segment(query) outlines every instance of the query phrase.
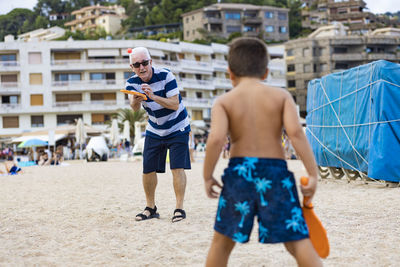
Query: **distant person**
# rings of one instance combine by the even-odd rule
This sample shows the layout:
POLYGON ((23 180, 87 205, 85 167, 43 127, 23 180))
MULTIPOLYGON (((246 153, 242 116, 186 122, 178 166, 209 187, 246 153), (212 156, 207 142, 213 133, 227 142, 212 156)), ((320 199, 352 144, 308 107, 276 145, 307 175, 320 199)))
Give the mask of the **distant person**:
POLYGON ((165 173, 167 150, 169 150, 169 160, 173 178, 173 183, 176 199, 176 208, 173 213, 172 222, 177 222, 186 218, 186 213, 183 207, 186 184, 186 176, 184 169, 191 169, 189 146, 188 147, 190 127, 187 112, 184 106, 175 77, 169 70, 153 67, 151 58, 148 50, 144 47, 138 47, 134 49, 130 55, 130 66, 135 74, 126 81, 126 90, 133 90, 145 94, 148 99, 144 101, 144 97, 135 95, 129 95, 130 105, 134 111, 138 111, 142 105, 149 117, 147 127, 143 155, 143 185, 146 197, 146 206, 143 212, 136 215, 136 220, 141 221, 159 217, 155 203, 155 191, 157 183, 157 173, 165 173))
POLYGON ((214 228, 215 232, 205 266, 226 266, 231 252, 237 242, 244 243, 249 241, 255 216, 259 225, 259 243, 274 243, 283 242, 286 248, 295 258, 299 266, 323 266, 310 240, 307 226, 304 219, 298 198, 294 175, 288 170, 281 142, 282 129, 285 128, 293 145, 303 161, 309 176, 309 185, 300 187, 304 195, 313 198, 317 184, 317 167, 313 154, 299 122, 295 104, 290 94, 285 90, 268 86, 261 82, 267 77, 268 54, 264 43, 260 40, 252 38, 238 38, 231 44, 228 59, 230 76, 234 89, 218 98, 212 108, 211 129, 208 139, 204 167, 204 175, 206 194, 211 198, 216 198, 218 195, 213 186, 222 187, 214 177, 213 173, 227 135, 232 139, 229 164, 222 177, 223 184, 214 228))
POLYGON ((190 158, 191 162, 195 162, 195 155, 194 157, 195 149, 195 140, 194 140, 195 138, 193 133, 191 131, 189 134, 189 146, 190 158))

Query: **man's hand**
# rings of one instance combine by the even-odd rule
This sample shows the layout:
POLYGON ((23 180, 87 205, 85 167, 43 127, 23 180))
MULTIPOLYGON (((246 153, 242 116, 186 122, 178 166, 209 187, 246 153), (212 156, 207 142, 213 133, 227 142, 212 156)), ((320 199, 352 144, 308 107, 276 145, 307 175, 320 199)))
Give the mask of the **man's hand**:
POLYGON ((137 111, 140 107, 141 102, 145 99, 144 98, 143 96, 129 94, 128 97, 130 105, 134 111, 137 111))
POLYGON ((151 99, 155 98, 154 97, 154 94, 151 88, 148 84, 143 83, 142 85, 142 89, 147 96, 151 99))
POLYGON ((205 187, 206 193, 209 198, 217 198, 219 194, 219 193, 214 190, 213 186, 218 186, 216 187, 222 188, 222 187, 214 177, 210 177, 212 178, 205 179, 205 187))

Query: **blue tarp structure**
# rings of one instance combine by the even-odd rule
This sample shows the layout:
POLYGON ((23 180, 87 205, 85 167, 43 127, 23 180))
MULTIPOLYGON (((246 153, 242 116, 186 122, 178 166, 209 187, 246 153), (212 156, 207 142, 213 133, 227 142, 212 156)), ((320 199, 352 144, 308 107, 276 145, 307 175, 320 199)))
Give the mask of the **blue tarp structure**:
POLYGON ((362 171, 372 178, 393 182, 400 182, 400 65, 382 60, 374 62, 350 69, 345 71, 327 75, 321 78, 310 81, 308 85, 307 100, 306 135, 312 147, 318 166, 333 167, 362 171))

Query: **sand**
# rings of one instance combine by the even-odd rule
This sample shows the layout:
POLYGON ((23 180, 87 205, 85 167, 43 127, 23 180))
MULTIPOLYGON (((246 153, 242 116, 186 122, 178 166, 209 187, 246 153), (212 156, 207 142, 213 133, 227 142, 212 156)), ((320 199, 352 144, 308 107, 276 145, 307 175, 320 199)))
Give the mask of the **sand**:
MULTIPOLYGON (((188 181, 185 203, 187 219, 179 223, 171 223, 172 213, 175 207, 175 201, 170 170, 159 176, 156 199, 161 218, 137 223, 133 217, 146 206, 141 180, 141 162, 124 162, 114 161, 94 163, 86 163, 82 161, 71 161, 68 166, 25 167, 23 174, 15 176, 0 176, 0 266, 81 266, 86 265, 99 266, 203 266, 212 236, 217 200, 206 199, 202 178, 202 157, 198 156, 197 161, 187 173, 188 181)), ((327 228, 331 246, 331 254, 324 262, 325 266, 399 266, 400 258, 400 188, 387 188, 382 185, 366 185, 359 180, 349 184, 344 180, 335 180, 331 178, 320 182, 314 202, 316 211, 327 228)), ((236 245, 229 262, 229 266, 296 266, 294 259, 287 253, 282 244, 262 245, 257 242, 256 226, 249 243, 236 245)), ((298 177, 305 173, 300 161, 290 161, 289 165, 298 177)), ((221 159, 217 165, 216 176, 220 175, 228 161, 221 159)))

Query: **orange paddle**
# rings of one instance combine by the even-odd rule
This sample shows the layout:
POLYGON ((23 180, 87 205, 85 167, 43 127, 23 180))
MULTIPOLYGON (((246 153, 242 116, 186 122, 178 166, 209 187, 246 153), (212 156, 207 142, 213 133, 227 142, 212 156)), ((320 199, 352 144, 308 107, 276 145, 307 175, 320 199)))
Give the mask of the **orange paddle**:
POLYGON ((143 100, 147 100, 147 96, 146 95, 135 91, 122 89, 122 90, 119 91, 127 94, 129 94, 141 96, 145 99, 143 100))
MULTIPOLYGON (((326 258, 329 254, 330 247, 329 246, 329 242, 326 231, 321 222, 318 218, 314 212, 312 203, 307 204, 309 205, 304 204, 308 201, 309 197, 304 196, 303 201, 303 207, 302 209, 305 220, 309 230, 310 239, 316 251, 321 258, 326 258)), ((308 177, 301 177, 300 181, 302 186, 306 186, 308 183, 308 177)))

